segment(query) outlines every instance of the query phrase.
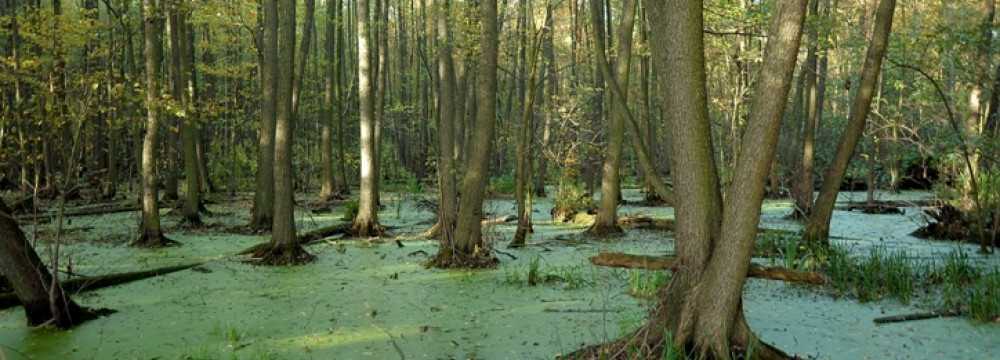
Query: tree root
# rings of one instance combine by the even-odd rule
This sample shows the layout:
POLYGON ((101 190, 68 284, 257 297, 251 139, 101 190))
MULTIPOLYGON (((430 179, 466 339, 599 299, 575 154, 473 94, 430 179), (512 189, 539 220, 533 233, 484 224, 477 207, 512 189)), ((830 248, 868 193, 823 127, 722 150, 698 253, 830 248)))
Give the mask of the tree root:
POLYGON ((153 234, 147 232, 143 232, 139 239, 134 240, 129 246, 141 248, 150 248, 150 249, 180 246, 181 243, 168 238, 161 233, 153 234))
POLYGON ((595 237, 606 237, 619 235, 624 232, 622 228, 616 224, 612 225, 608 225, 604 224, 594 223, 584 232, 588 235, 595 237))
POLYGON ((384 227, 374 221, 364 221, 362 222, 356 222, 352 223, 346 234, 352 237, 360 237, 364 238, 371 237, 382 237, 386 232, 384 227))
POLYGON ((284 246, 265 248, 254 253, 249 263, 265 266, 286 266, 301 265, 309 263, 315 260, 315 256, 307 252, 299 245, 295 245, 291 247, 284 247, 284 246))
POLYGON ((468 254, 462 252, 456 249, 443 248, 424 266, 442 269, 486 269, 495 268, 499 263, 499 259, 492 255, 492 251, 485 251, 481 250, 468 254))
MULTIPOLYGON (((344 223, 321 228, 307 232, 298 236, 298 245, 301 246, 309 245, 332 236, 347 233, 350 229, 351 224, 347 223, 344 223)), ((267 242, 258 244, 245 249, 237 253, 237 255, 244 255, 257 253, 268 249, 272 246, 270 242, 267 242)))

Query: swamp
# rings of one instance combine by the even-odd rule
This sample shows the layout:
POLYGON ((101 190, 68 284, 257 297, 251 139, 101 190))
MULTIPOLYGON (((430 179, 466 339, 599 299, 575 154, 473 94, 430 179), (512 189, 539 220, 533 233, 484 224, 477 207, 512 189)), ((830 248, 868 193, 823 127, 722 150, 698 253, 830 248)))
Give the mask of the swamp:
POLYGON ((0 359, 109 359, 1000 359, 1000 76, 1000 28, 996 24, 996 0, 246 0, 0 0, 0 359))

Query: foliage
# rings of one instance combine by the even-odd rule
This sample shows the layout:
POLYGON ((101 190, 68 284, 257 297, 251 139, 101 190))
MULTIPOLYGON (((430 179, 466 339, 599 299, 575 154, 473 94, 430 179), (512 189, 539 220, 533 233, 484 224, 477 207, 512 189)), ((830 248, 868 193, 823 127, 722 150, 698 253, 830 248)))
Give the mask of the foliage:
POLYGON ((343 207, 344 211, 341 220, 346 221, 353 221, 357 215, 359 210, 359 203, 357 199, 351 199, 343 203, 343 207))
POLYGON ((557 187, 554 199, 554 204, 552 216, 555 221, 569 221, 576 213, 585 212, 593 207, 593 201, 584 189, 582 185, 575 182, 561 181, 557 187))
POLYGON ((993 272, 978 279, 971 289, 969 296, 969 312, 971 317, 977 321, 990 322, 1000 320, 1000 270, 995 269, 993 272))
POLYGON ((535 286, 547 284, 561 284, 564 289, 575 289, 591 285, 595 283, 592 279, 586 279, 583 273, 584 267, 578 265, 560 266, 543 266, 540 257, 534 256, 526 266, 515 266, 505 270, 501 282, 505 284, 524 286, 535 286))
POLYGON ((488 192, 495 195, 504 194, 513 194, 515 190, 516 184, 516 180, 513 175, 509 174, 491 178, 488 187, 488 192))
POLYGON ((628 293, 633 296, 638 298, 649 299, 654 298, 660 288, 668 283, 670 279, 670 273, 665 271, 657 271, 633 270, 628 271, 628 293))
POLYGON ((755 243, 754 256, 768 258, 786 268, 807 271, 813 271, 828 261, 828 250, 820 245, 801 241, 801 234, 789 231, 768 229, 759 234, 755 243))

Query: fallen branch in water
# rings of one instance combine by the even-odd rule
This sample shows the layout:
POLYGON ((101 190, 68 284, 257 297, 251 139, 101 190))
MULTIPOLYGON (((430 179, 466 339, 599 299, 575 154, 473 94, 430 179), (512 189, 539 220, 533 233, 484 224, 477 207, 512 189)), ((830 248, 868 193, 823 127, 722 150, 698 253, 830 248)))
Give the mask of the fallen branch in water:
POLYGON ((877 324, 883 324, 903 322, 921 320, 938 318, 962 316, 962 312, 955 310, 945 310, 939 311, 897 315, 877 318, 872 321, 877 324))
MULTIPOLYGON (((672 257, 662 257, 626 254, 622 253, 601 253, 590 258, 592 264, 600 266, 643 269, 656 270, 673 270, 673 266, 677 258, 672 257)), ((750 264, 747 276, 749 277, 815 285, 822 285, 827 283, 826 279, 821 273, 799 271, 778 267, 766 267, 754 264, 750 264)))
POLYGON ((549 308, 545 308, 542 312, 553 313, 606 313, 621 312, 621 309, 565 309, 549 308))
MULTIPOLYGON (((344 223, 342 224, 332 225, 307 232, 298 236, 299 245, 308 245, 333 236, 346 233, 351 228, 351 223, 344 223)), ((252 246, 237 253, 237 255, 244 255, 251 254, 271 246, 271 242, 266 242, 252 246)))
MULTIPOLYGON (((185 270, 203 264, 200 262, 190 264, 171 266, 142 271, 113 274, 88 277, 83 277, 71 279, 61 282, 64 292, 71 293, 76 293, 85 292, 146 279, 185 270)), ((17 297, 13 292, 0 294, 0 310, 22 305, 17 297)))

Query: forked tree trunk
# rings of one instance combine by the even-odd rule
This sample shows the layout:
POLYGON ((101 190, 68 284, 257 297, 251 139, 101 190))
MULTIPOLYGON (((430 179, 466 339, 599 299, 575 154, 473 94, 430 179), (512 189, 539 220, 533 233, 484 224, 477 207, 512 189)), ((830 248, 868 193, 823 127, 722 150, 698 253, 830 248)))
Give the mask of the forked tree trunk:
POLYGON ((453 246, 439 249, 437 254, 431 265, 442 268, 465 267, 494 267, 498 260, 490 252, 489 245, 483 240, 481 223, 483 202, 489 171, 488 165, 493 143, 493 136, 496 119, 498 36, 497 0, 483 0, 478 3, 480 22, 480 49, 478 62, 476 119, 469 147, 468 155, 461 186, 461 196, 453 246))
POLYGON ((838 192, 849 163, 864 131, 873 96, 875 92, 883 59, 887 47, 896 1, 892 0, 880 0, 875 21, 875 28, 862 70, 859 88, 853 100, 847 125, 842 136, 835 155, 825 174, 820 192, 807 223, 804 236, 806 241, 828 244, 830 224, 838 192))
POLYGON ((617 342, 583 350, 577 354, 593 358, 660 358, 666 350, 664 345, 670 342, 701 357, 729 360, 733 354, 742 355, 752 346, 754 359, 788 358, 782 352, 759 342, 746 323, 742 309, 742 292, 757 228, 766 179, 772 164, 781 124, 781 118, 795 65, 806 9, 806 0, 779 2, 770 28, 764 63, 752 101, 746 136, 759 141, 745 142, 735 169, 741 176, 735 178, 728 191, 727 201, 723 203, 714 159, 708 110, 702 28, 702 1, 675 0, 649 3, 653 33, 670 34, 652 48, 657 67, 662 71, 659 81, 664 91, 662 95, 664 105, 673 110, 667 117, 675 135, 672 142, 672 168, 686 170, 674 172, 677 217, 676 242, 678 264, 672 280, 660 293, 660 300, 646 325, 617 342))
MULTIPOLYGON (((587 232, 598 237, 623 232, 617 224, 617 209, 620 198, 620 178, 625 126, 628 108, 614 103, 608 125, 608 142, 602 167, 601 200, 594 223, 587 232)), ((591 15, 597 65, 603 73, 609 86, 616 86, 622 89, 628 88, 631 59, 631 49, 635 15, 635 2, 631 0, 623 0, 622 24, 619 29, 616 68, 616 74, 606 74, 605 65, 609 63, 606 58, 604 26, 602 22, 601 8, 596 0, 591 0, 591 15)), ((612 96, 622 96, 623 100, 627 100, 626 93, 616 94, 612 90, 612 96)))
POLYGON ((371 67, 373 58, 371 53, 372 39, 372 27, 369 23, 369 0, 357 0, 358 64, 360 124, 360 149, 361 155, 360 172, 361 186, 358 205, 358 212, 353 221, 352 234, 361 237, 377 236, 382 234, 383 230, 378 222, 376 188, 376 164, 375 111, 375 100, 374 95, 375 85, 373 78, 374 74, 371 67))
POLYGON ((143 0, 144 20, 144 32, 146 87, 146 100, 147 114, 146 131, 143 142, 141 167, 142 195, 142 219, 139 238, 132 245, 146 247, 161 247, 174 243, 163 235, 160 224, 157 181, 157 152, 160 111, 160 79, 162 55, 162 39, 164 16, 160 2, 156 0, 143 0))
POLYGON ((94 314, 79 306, 68 296, 54 279, 29 242, 6 206, 0 198, 0 276, 5 277, 8 284, 17 296, 24 308, 29 326, 50 325, 63 329, 67 329, 93 318, 94 314))
POLYGON ((260 42, 261 62, 261 118, 259 130, 258 161, 255 195, 249 227, 256 231, 270 231, 273 224, 274 210, 274 160, 275 148, 274 141, 275 133, 278 60, 278 28, 277 9, 269 7, 278 5, 270 1, 265 1, 262 8, 263 29, 260 42))
POLYGON ((290 65, 281 67, 277 75, 275 144, 274 165, 274 211, 271 246, 254 254, 261 264, 272 265, 288 265, 301 264, 311 261, 315 258, 308 253, 299 245, 296 233, 294 218, 294 199, 292 163, 294 117, 292 106, 294 75, 295 44, 296 24, 295 19, 296 3, 291 1, 275 0, 264 0, 265 11, 277 10, 278 30, 278 57, 290 65))

